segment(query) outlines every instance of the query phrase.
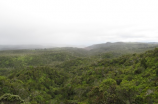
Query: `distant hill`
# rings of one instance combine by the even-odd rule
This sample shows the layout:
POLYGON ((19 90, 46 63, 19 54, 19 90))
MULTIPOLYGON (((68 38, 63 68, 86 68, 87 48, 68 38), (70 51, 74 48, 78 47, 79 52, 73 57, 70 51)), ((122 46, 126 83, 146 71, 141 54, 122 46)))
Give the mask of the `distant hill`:
POLYGON ((148 43, 132 42, 116 42, 114 43, 109 42, 101 44, 97 44, 90 46, 86 47, 85 49, 90 51, 92 54, 97 53, 102 53, 111 52, 126 53, 138 53, 143 52, 149 50, 151 50, 157 47, 158 47, 158 43, 154 42, 148 43))
POLYGON ((41 45, 0 45, 0 53, 7 54, 5 53, 12 54, 18 54, 20 53, 27 54, 25 53, 30 54, 28 53, 32 54, 32 51, 28 51, 31 50, 36 50, 36 55, 37 53, 54 52, 66 52, 73 55, 74 56, 85 57, 94 56, 99 55, 99 57, 104 58, 108 58, 117 57, 122 55, 125 54, 142 53, 148 50, 152 50, 158 47, 158 43, 156 42, 143 43, 137 42, 116 42, 114 43, 110 42, 106 42, 108 43, 96 44, 83 48, 67 47, 60 47, 41 45))

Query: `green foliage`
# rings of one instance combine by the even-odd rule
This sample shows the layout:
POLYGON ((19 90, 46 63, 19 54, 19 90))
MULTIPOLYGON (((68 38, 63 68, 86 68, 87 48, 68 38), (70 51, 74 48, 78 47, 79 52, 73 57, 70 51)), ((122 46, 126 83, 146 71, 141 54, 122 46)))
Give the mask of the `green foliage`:
MULTIPOLYGON (((14 101, 12 104, 17 103, 21 100, 14 100, 17 99, 25 99, 21 101, 26 103, 37 104, 58 104, 62 103, 67 104, 139 104, 158 103, 158 87, 157 89, 158 81, 158 57, 157 55, 158 49, 148 51, 144 53, 138 54, 128 54, 118 57, 122 54, 113 52, 95 54, 91 53, 87 53, 81 49, 77 49, 69 48, 62 49, 57 49, 40 50, 14 51, 6 51, 7 55, 5 52, 1 52, 0 59, 0 93, 1 99, 4 98, 9 102, 14 101), (10 93, 9 95, 6 93, 10 93)), ((4 104, 7 102, 3 100, 4 104)))
POLYGON ((142 67, 138 67, 134 72, 134 74, 141 74, 145 69, 142 67))
POLYGON ((118 94, 120 98, 120 99, 124 99, 122 100, 127 103, 128 102, 131 104, 135 101, 136 95, 138 95, 138 90, 137 86, 136 86, 134 81, 129 81, 131 82, 124 80, 120 83, 122 84, 118 87, 117 91, 118 89, 118 94))
POLYGON ((5 94, 4 95, 0 97, 0 102, 6 104, 23 104, 24 103, 24 99, 23 101, 20 96, 16 95, 12 95, 12 94, 7 93, 5 94))

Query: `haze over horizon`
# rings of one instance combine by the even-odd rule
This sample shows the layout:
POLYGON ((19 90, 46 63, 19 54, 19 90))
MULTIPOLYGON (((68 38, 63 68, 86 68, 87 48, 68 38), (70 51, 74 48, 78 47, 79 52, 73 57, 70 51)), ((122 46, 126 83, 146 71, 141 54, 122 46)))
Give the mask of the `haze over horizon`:
POLYGON ((79 0, 32 0, 4 0, 0 2, 0 45, 11 45, 31 44, 63 46, 76 46, 81 47, 96 44, 110 42, 119 42, 117 41, 126 42, 158 42, 158 20, 157 22, 158 14, 158 1, 156 0, 118 0, 79 0))

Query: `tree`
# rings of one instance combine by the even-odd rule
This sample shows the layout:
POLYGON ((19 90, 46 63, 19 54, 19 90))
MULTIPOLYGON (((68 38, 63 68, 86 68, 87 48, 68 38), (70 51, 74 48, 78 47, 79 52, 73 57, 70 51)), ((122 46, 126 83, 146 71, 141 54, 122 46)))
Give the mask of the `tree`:
POLYGON ((138 92, 137 86, 136 86, 134 81, 133 80, 131 81, 123 80, 120 85, 120 86, 117 87, 117 94, 119 98, 120 99, 126 103, 133 104, 134 101, 135 103, 136 94, 137 96, 138 92))

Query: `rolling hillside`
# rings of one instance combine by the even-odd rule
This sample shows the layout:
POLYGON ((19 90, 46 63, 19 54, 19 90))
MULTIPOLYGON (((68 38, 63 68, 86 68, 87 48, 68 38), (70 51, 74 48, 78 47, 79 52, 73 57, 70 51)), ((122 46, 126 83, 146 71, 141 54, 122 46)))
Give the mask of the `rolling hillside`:
POLYGON ((0 54, 0 102, 6 104, 72 104, 154 104, 158 103, 158 90, 157 86, 158 80, 158 47, 152 50, 144 51, 147 49, 154 48, 158 44, 150 44, 144 44, 132 43, 135 48, 131 48, 131 44, 123 43, 105 43, 111 45, 111 47, 104 45, 98 45, 89 50, 68 47, 66 48, 42 49, 36 50, 13 50, 1 51, 0 54), (124 53, 117 54, 112 51, 118 45, 122 50, 124 49, 124 53), (102 53, 95 52, 97 53, 90 53, 95 50, 101 52, 98 48, 103 50, 108 47, 111 49, 102 53), (137 51, 139 48, 145 50, 137 51), (128 49, 123 48, 129 46, 128 49), (129 49, 133 49, 130 53, 129 49))
POLYGON ((100 53, 111 52, 124 53, 122 54, 127 53, 139 53, 149 50, 153 49, 157 47, 158 47, 158 43, 147 43, 131 42, 116 42, 114 43, 108 42, 106 43, 101 44, 97 44, 90 46, 89 46, 84 49, 88 50, 93 54, 100 53))

